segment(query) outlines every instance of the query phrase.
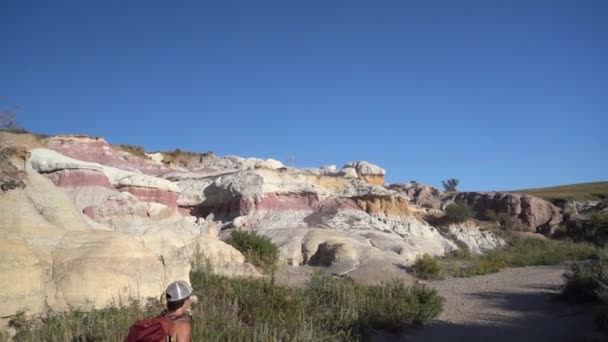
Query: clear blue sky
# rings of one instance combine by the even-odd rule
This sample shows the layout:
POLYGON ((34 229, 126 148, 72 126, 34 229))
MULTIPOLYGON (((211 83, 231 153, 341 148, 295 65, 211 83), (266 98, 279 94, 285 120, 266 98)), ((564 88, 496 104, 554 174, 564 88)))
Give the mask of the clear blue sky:
POLYGON ((33 1, 4 0, 0 2, 0 107, 18 107, 20 124, 31 130, 48 134, 79 133, 105 137, 112 143, 140 144, 148 150, 181 149, 247 156, 270 157, 285 161, 294 157, 296 167, 342 164, 351 160, 367 160, 387 168, 389 182, 416 180, 438 186, 443 179, 454 177, 461 179, 461 190, 512 189, 608 179, 608 0, 356 1, 33 1))

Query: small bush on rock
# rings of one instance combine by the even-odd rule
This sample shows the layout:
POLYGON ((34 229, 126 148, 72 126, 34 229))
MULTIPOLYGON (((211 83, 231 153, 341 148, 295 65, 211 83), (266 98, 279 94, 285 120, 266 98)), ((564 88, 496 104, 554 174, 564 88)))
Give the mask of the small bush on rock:
POLYGON ((475 217, 475 212, 472 207, 465 203, 461 202, 456 202, 447 206, 445 210, 446 214, 446 218, 451 222, 459 223, 475 217))
POLYGON ((523 226, 511 215, 507 213, 503 212, 498 213, 493 210, 488 210, 486 213, 486 218, 499 224, 501 229, 509 231, 521 231, 525 230, 523 226))
POLYGON ((246 261, 267 272, 273 271, 276 266, 278 259, 278 247, 267 237, 258 234, 252 231, 248 231, 234 230, 225 242, 231 245, 245 255, 246 261))

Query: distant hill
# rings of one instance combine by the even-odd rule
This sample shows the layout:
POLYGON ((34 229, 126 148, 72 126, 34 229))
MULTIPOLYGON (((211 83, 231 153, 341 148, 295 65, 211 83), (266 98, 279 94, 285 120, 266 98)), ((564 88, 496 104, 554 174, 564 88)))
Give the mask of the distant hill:
POLYGON ((527 189, 510 191, 508 192, 528 194, 550 200, 556 199, 579 200, 597 200, 608 199, 608 182, 595 182, 591 183, 584 183, 551 187, 527 189))

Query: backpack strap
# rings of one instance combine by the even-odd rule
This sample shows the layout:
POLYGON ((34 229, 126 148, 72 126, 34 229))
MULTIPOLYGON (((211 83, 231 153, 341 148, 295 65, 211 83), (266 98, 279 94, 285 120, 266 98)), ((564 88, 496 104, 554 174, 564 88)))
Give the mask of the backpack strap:
POLYGON ((167 318, 168 318, 175 322, 176 321, 190 321, 189 317, 186 315, 182 315, 180 316, 167 316, 167 318))
POLYGON ((160 316, 168 318, 172 321, 190 321, 190 317, 187 315, 182 315, 178 316, 174 315, 168 315, 168 313, 166 310, 162 312, 160 316))

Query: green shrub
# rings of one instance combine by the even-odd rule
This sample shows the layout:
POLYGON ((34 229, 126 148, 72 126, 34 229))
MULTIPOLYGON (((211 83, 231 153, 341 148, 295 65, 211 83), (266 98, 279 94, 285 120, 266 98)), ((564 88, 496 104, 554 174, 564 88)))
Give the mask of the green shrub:
POLYGON ((455 202, 448 205, 445 210, 447 219, 452 222, 458 222, 456 223, 467 221, 465 220, 471 219, 475 217, 475 212, 472 207, 467 204, 463 202, 455 202))
POLYGON ((599 246, 604 246, 608 241, 608 213, 595 213, 590 217, 591 225, 591 235, 590 240, 594 243, 599 246))
POLYGON ((473 265, 467 272, 473 275, 482 275, 495 273, 499 272, 507 266, 503 260, 488 258, 483 258, 477 262, 473 264, 473 265))
MULTIPOLYGON (((229 278, 197 270, 191 276, 193 286, 196 291, 202 294, 201 300, 194 308, 193 316, 197 319, 192 335, 203 341, 232 340, 243 341, 252 336, 280 336, 288 340, 296 338, 302 328, 307 326, 312 330, 311 321, 305 314, 307 302, 303 290, 274 285, 265 279, 229 278)), ((311 337, 323 337, 317 334, 311 337)))
POLYGON ((453 258, 462 259, 469 259, 473 256, 470 250, 467 246, 462 246, 457 249, 450 252, 448 256, 453 258))
POLYGON ((312 278, 309 287, 306 291, 308 297, 312 299, 312 307, 317 308, 315 316, 320 312, 325 314, 316 317, 323 328, 334 336, 333 340, 340 340, 359 341, 373 330, 381 329, 396 332, 411 326, 418 325, 439 315, 443 306, 443 298, 439 296, 436 290, 425 286, 405 287, 402 282, 397 280, 377 286, 367 286, 355 283, 350 279, 340 279, 321 273, 316 273, 312 278))
POLYGON ((562 292, 562 297, 570 301, 577 302, 586 302, 595 301, 599 300, 597 291, 599 286, 597 277, 601 272, 601 264, 594 262, 582 262, 571 265, 568 271, 563 275, 565 282, 562 292))
POLYGON ((475 256, 464 262, 455 264, 453 262, 449 262, 443 265, 442 272, 451 276, 461 278, 465 278, 501 272, 506 266, 504 262, 505 261, 475 256))
POLYGON ((323 317, 327 320, 320 322, 322 330, 337 332, 336 340, 354 340, 359 331, 357 324, 359 317, 359 308, 364 297, 365 287, 356 283, 350 278, 341 279, 329 276, 321 272, 317 272, 312 276, 309 286, 305 291, 312 302, 311 304, 319 309, 314 316, 319 318, 323 317))
POLYGON ((405 287, 403 283, 399 281, 395 281, 387 283, 383 286, 368 286, 365 301, 360 308, 360 316, 359 320, 363 323, 362 329, 379 329, 394 332, 399 332, 411 326, 420 325, 425 321, 429 320, 438 316, 442 309, 443 303, 443 299, 437 295, 436 290, 420 285, 409 288, 405 287))
POLYGON ((417 257, 413 266, 416 276, 421 279, 430 280, 436 280, 442 278, 441 271, 441 267, 437 259, 434 258, 427 254, 417 257))
POLYGON ((560 229, 555 233, 562 238, 571 238, 577 241, 584 241, 592 243, 599 247, 604 247, 608 242, 608 213, 594 212, 596 213, 586 214, 579 218, 566 223, 560 227, 560 229))
POLYGON ((498 223, 502 229, 510 231, 521 231, 525 230, 523 226, 511 215, 507 213, 503 212, 497 213, 493 210, 488 210, 485 216, 487 219, 498 223))
POLYGON ((564 275, 564 285, 562 291, 561 297, 566 300, 573 302, 595 302, 601 304, 596 318, 596 323, 599 328, 604 331, 608 331, 608 262, 606 258, 606 252, 604 249, 597 259, 573 263, 564 275))
POLYGON ((231 245, 245 255, 246 261, 267 272, 273 271, 278 260, 278 247, 267 237, 260 235, 252 231, 248 231, 234 230, 225 242, 231 245))
POLYGON ((427 203, 422 203, 421 207, 424 208, 429 209, 433 209, 434 207, 432 203, 425 202, 427 203))

